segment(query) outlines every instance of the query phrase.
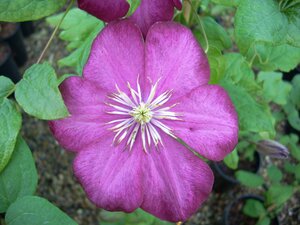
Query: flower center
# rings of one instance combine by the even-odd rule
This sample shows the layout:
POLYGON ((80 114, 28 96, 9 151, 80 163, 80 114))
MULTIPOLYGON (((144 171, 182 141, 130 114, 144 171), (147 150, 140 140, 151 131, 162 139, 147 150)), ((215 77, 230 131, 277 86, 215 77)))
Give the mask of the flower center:
POLYGON ((159 130, 174 138, 177 138, 172 132, 170 128, 159 120, 179 120, 180 113, 170 111, 176 104, 170 106, 162 107, 168 102, 172 95, 172 91, 166 91, 155 98, 157 86, 159 81, 157 81, 151 88, 149 95, 146 101, 143 101, 139 82, 137 82, 137 90, 134 90, 127 82, 130 93, 130 98, 125 92, 121 91, 116 84, 116 92, 107 97, 114 103, 107 103, 114 111, 106 112, 113 115, 117 118, 107 123, 114 125, 109 129, 116 133, 114 138, 113 143, 118 144, 127 138, 126 146, 131 150, 135 142, 138 133, 140 132, 143 148, 145 152, 154 143, 155 148, 163 144, 159 130))
POLYGON ((138 107, 134 108, 131 115, 134 117, 135 121, 141 124, 147 123, 150 122, 151 118, 152 118, 152 114, 150 108, 149 108, 142 102, 138 107))

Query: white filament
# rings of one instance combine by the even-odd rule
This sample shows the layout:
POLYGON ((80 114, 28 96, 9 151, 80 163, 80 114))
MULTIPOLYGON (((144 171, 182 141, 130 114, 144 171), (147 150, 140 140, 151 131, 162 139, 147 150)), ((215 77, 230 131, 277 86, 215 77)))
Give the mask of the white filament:
POLYGON ((139 131, 141 136, 143 149, 147 153, 147 147, 151 147, 152 141, 157 148, 160 143, 163 146, 162 138, 157 130, 157 128, 174 138, 176 138, 171 129, 160 121, 158 121, 163 119, 172 120, 179 120, 180 113, 170 111, 176 104, 166 107, 161 107, 172 97, 172 91, 166 91, 157 97, 155 98, 158 81, 153 85, 152 84, 149 96, 146 101, 143 101, 139 83, 137 80, 137 91, 132 88, 129 83, 127 83, 131 96, 131 98, 121 91, 117 85, 116 86, 117 93, 114 93, 108 97, 115 102, 114 104, 110 103, 106 104, 113 108, 113 110, 108 112, 107 113, 123 117, 109 122, 107 123, 114 125, 109 129, 116 133, 113 142, 118 144, 127 138, 127 142, 126 144, 131 151, 139 131))

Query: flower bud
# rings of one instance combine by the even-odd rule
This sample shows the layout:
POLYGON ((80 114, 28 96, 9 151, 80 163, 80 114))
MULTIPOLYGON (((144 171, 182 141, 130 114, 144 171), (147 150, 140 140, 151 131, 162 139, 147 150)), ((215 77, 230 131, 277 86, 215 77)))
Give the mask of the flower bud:
POLYGON ((286 146, 283 145, 276 141, 272 140, 261 140, 257 143, 257 147, 256 149, 258 152, 271 157, 274 158, 276 158, 285 159, 289 157, 289 151, 286 146))

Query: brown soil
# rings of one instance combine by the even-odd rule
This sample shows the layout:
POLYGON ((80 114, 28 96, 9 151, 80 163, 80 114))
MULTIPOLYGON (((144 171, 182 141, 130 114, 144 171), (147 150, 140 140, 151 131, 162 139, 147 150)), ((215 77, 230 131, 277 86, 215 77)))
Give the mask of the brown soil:
MULTIPOLYGON (((257 219, 256 218, 252 218, 248 216, 246 216, 243 212, 243 208, 246 201, 245 199, 241 199, 233 204, 229 212, 229 224, 227 225, 256 225, 257 221, 257 219)), ((278 225, 277 221, 274 219, 272 219, 270 225, 278 225)))
POLYGON ((8 46, 4 44, 0 43, 0 66, 2 65, 5 60, 6 60, 8 56, 10 51, 9 50, 8 46))
POLYGON ((5 39, 11 36, 16 30, 18 25, 14 23, 7 23, 1 22, 0 25, 0 39, 5 39))

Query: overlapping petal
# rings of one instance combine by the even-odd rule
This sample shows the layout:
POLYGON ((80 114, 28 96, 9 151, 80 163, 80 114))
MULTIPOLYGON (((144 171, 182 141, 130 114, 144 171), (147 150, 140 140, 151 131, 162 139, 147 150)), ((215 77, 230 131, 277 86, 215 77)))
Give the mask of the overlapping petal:
POLYGON ((204 85, 195 89, 187 95, 179 99, 175 100, 175 102, 179 103, 174 110, 182 113, 181 121, 165 122, 172 128, 175 135, 184 141, 196 151, 206 158, 217 161, 221 160, 233 150, 238 141, 238 123, 237 114, 233 105, 227 93, 222 87, 215 85, 204 85))
POLYGON ((141 208, 162 219, 174 222, 184 221, 194 213, 207 198, 212 189, 213 181, 213 174, 209 166, 178 142, 170 137, 163 135, 164 147, 161 151, 154 151, 146 157, 145 155, 143 164, 145 168, 144 173, 144 185, 145 189, 144 198, 141 208))
POLYGON ((112 146, 113 135, 106 135, 101 138, 101 143, 91 146, 90 146, 85 150, 80 152, 75 159, 74 164, 74 173, 79 180, 87 194, 94 204, 104 209, 113 211, 120 210, 127 212, 131 212, 140 206, 143 200, 143 185, 142 181, 144 172, 142 168, 143 164, 144 152, 137 148, 133 151, 124 150, 124 145, 112 146))
POLYGON ((84 68, 83 73, 84 78, 97 84, 109 93, 113 92, 115 88, 116 83, 121 90, 127 90, 127 82, 131 83, 135 89, 138 75, 142 80, 144 76, 144 41, 141 32, 138 27, 131 22, 126 20, 116 22, 112 22, 106 26, 93 42, 92 49, 88 61, 84 68))
POLYGON ((124 17, 127 13, 129 9, 130 5, 129 4, 126 0, 78 0, 78 7, 85 11, 102 20, 106 22, 108 22, 124 17))
MULTIPOLYGON (((141 0, 140 4, 136 10, 130 18, 131 20, 139 26, 145 37, 147 32, 151 26, 155 23, 159 21, 165 21, 172 20, 174 12, 174 6, 181 11, 182 5, 181 0, 141 0)), ((130 7, 129 3, 125 0, 78 0, 78 5, 81 9, 106 22, 110 22, 119 18, 124 17, 127 13, 130 7)))
POLYGON ((213 180, 213 174, 209 167, 178 142, 164 134, 165 148, 158 151, 154 149, 150 154, 145 154, 142 149, 140 137, 132 151, 124 151, 124 144, 113 148, 111 144, 112 136, 103 136, 100 143, 89 147, 77 155, 74 164, 74 171, 76 176, 82 184, 90 199, 98 206, 110 210, 121 210, 130 212, 140 207, 146 211, 162 219, 176 222, 186 220, 201 204, 208 196, 211 191, 213 180))
POLYGON ((224 90, 217 86, 207 86, 209 79, 209 65, 205 54, 190 30, 173 22, 166 22, 162 23, 158 23, 152 26, 146 38, 146 51, 145 55, 146 59, 145 69, 146 77, 148 77, 154 82, 160 79, 160 84, 157 89, 161 92, 168 90, 174 90, 170 104, 181 103, 173 109, 184 114, 183 121, 180 122, 170 121, 165 122, 173 129, 176 136, 182 139, 202 155, 212 160, 221 160, 232 151, 237 142, 238 131, 237 116, 233 105, 230 99, 224 90))
POLYGON ((105 125, 105 119, 111 117, 105 111, 106 105, 104 104, 106 96, 106 92, 104 93, 102 89, 94 84, 85 79, 78 77, 70 77, 65 80, 60 87, 63 99, 71 115, 70 117, 50 122, 50 128, 55 137, 64 148, 71 151, 79 151, 86 146, 99 141, 108 131, 105 125))
POLYGON ((146 36, 147 33, 149 29, 155 22, 172 20, 174 12, 174 2, 171 0, 142 0, 139 7, 137 9, 134 13, 130 18, 131 20, 139 26, 143 34, 146 36))
MULTIPOLYGON (((173 90, 173 100, 187 94, 192 90, 197 87, 208 83, 210 74, 208 62, 204 52, 200 47, 197 41, 190 30, 183 26, 174 22, 161 22, 152 26, 146 38, 145 69, 145 76, 154 82, 161 78, 158 88, 161 92, 168 90, 173 90)), ((150 85, 148 82, 148 88, 150 85)))

